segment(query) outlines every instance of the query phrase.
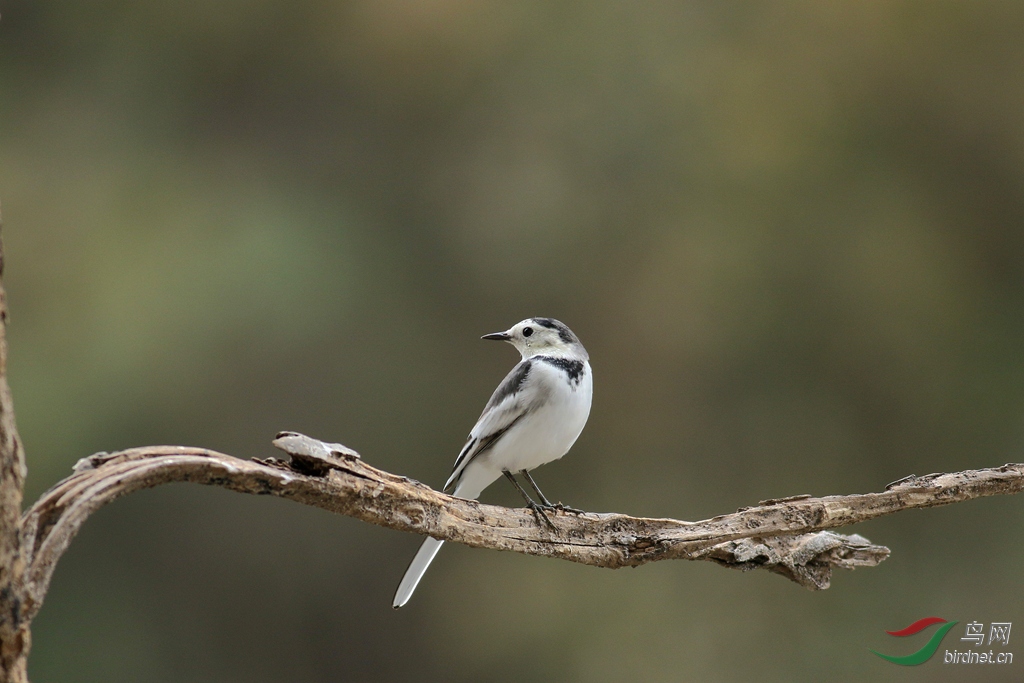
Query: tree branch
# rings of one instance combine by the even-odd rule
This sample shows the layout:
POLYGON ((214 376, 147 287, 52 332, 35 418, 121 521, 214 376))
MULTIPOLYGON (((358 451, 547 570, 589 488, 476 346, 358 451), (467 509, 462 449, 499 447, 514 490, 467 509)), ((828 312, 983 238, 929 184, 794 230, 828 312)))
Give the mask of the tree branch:
POLYGON ((632 517, 620 514, 572 513, 559 511, 549 515, 555 529, 539 523, 529 510, 504 508, 445 495, 420 483, 367 465, 355 452, 339 444, 331 444, 286 431, 273 443, 291 456, 290 460, 244 460, 201 448, 162 446, 136 448, 111 454, 101 453, 79 461, 75 473, 48 491, 24 514, 21 545, 27 555, 27 620, 40 608, 57 561, 89 515, 107 503, 134 490, 180 481, 214 485, 245 493, 273 495, 397 530, 416 533, 473 546, 569 560, 594 566, 616 568, 667 559, 707 560, 742 569, 767 568, 812 589, 827 589, 833 567, 875 566, 888 556, 889 550, 857 535, 846 536, 827 531, 904 510, 944 505, 984 496, 1017 493, 1024 489, 1024 465, 1008 464, 998 468, 906 478, 877 493, 814 498, 807 496, 762 501, 759 505, 698 522, 632 517))

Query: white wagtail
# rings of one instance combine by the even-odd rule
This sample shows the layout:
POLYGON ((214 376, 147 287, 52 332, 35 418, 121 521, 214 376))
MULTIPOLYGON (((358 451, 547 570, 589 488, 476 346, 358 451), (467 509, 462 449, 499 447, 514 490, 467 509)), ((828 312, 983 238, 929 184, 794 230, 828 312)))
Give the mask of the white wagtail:
MULTIPOLYGON (((593 383, 588 354, 574 333, 561 322, 548 318, 529 318, 503 332, 484 335, 482 339, 508 341, 521 353, 522 359, 503 380, 489 400, 458 457, 444 490, 454 487, 453 496, 475 500, 485 488, 503 475, 511 481, 533 511, 551 525, 543 511, 555 508, 570 509, 551 504, 534 482, 528 471, 562 457, 572 446, 584 428, 591 408, 593 383), (534 502, 514 478, 515 473, 521 473, 541 501, 534 502)), ((397 590, 393 604, 396 609, 406 604, 444 541, 428 537, 412 561, 397 590)))

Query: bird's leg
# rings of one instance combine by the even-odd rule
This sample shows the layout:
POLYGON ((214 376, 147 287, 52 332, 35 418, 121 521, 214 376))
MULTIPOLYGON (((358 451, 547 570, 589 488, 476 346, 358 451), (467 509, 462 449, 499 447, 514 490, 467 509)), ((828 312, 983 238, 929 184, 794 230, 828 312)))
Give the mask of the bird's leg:
POLYGON ((512 473, 507 470, 503 470, 503 474, 509 479, 517 490, 525 500, 528 508, 541 518, 551 528, 555 530, 556 528, 544 512, 541 505, 535 502, 521 486, 512 473))
POLYGON ((502 470, 503 474, 507 477, 523 498, 529 507, 533 507, 537 505, 522 487, 511 472, 507 470, 502 470))
POLYGON ((526 479, 541 500, 544 508, 561 510, 577 514, 583 514, 585 511, 567 506, 561 503, 553 504, 545 497, 528 471, 524 470, 521 473, 526 479))
POLYGON ((551 503, 542 492, 527 470, 523 470, 519 473, 524 476, 541 501, 544 507, 549 508, 555 508, 556 506, 551 503))

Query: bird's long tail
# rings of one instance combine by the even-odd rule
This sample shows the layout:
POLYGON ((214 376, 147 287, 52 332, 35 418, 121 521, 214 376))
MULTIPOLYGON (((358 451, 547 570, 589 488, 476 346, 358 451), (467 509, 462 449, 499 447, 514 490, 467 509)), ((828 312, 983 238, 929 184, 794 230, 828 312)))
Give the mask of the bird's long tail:
POLYGON ((405 605, 411 597, 417 586, 442 545, 445 541, 427 537, 412 561, 399 585, 394 598, 393 607, 397 609, 405 605))
MULTIPOLYGON (((423 543, 410 564, 397 589, 393 603, 395 609, 400 608, 407 603, 444 542, 428 536, 423 543)), ((465 472, 452 495, 469 499, 476 499, 484 488, 501 476, 500 472, 492 473, 488 471, 476 470, 465 472)))

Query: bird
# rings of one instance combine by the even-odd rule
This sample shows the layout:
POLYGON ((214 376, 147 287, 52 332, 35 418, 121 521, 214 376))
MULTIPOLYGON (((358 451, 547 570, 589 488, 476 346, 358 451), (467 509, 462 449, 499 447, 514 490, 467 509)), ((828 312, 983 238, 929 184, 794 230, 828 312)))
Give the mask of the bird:
MULTIPOLYGON (((587 422, 592 405, 593 379, 588 353, 577 337, 564 323, 551 318, 537 317, 524 320, 505 331, 483 335, 482 339, 509 342, 520 352, 522 359, 508 374, 492 394, 457 458, 443 490, 464 499, 477 499, 485 488, 503 476, 509 479, 535 514, 550 526, 545 510, 558 509, 581 512, 560 504, 554 505, 543 495, 529 471, 563 457, 577 440, 587 422), (517 473, 522 475, 540 500, 535 502, 514 477, 517 473)), ((415 555, 397 589, 393 603, 395 610, 406 604, 444 542, 428 536, 415 555)))

